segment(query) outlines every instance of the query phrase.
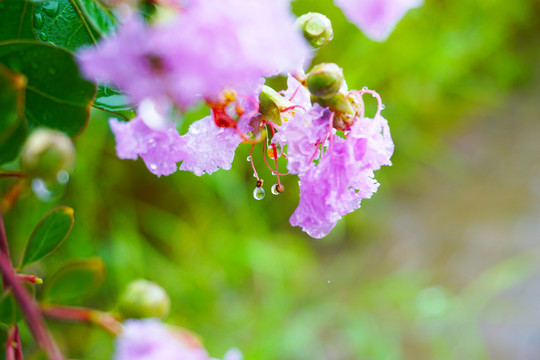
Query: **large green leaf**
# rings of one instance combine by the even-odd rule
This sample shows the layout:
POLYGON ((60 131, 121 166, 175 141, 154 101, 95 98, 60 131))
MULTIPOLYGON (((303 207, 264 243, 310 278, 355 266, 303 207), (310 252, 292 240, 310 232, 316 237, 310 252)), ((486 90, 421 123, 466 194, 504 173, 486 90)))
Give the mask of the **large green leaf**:
POLYGON ((0 41, 15 39, 35 39, 32 24, 32 12, 33 4, 22 0, 0 0, 0 41))
POLYGON ((0 64, 0 164, 14 160, 23 144, 26 136, 26 124, 24 114, 26 78, 22 74, 11 71, 0 64))
POLYGON ((90 114, 90 109, 96 89, 95 85, 80 76, 78 67, 72 54, 66 50, 34 41, 26 40, 15 40, 11 41, 0 42, 0 62, 12 70, 24 74, 27 79, 25 112, 30 127, 43 126, 60 130, 70 135, 74 135, 80 133, 86 125, 90 114))
POLYGON ((36 227, 33 232, 26 247, 21 264, 21 268, 40 260, 53 252, 60 246, 70 233, 74 222, 73 208, 61 206, 51 210, 40 222, 36 227))
POLYGON ((94 45, 100 38, 104 34, 111 32, 114 28, 116 21, 110 10, 103 5, 99 0, 53 0, 34 4, 34 22, 33 24, 36 38, 65 48, 73 51, 82 46, 94 45))
POLYGON ((44 301, 51 303, 63 303, 83 300, 97 289, 103 282, 105 278, 105 265, 102 259, 98 258, 90 258, 88 259, 72 260, 61 268, 47 279, 44 284, 44 301))

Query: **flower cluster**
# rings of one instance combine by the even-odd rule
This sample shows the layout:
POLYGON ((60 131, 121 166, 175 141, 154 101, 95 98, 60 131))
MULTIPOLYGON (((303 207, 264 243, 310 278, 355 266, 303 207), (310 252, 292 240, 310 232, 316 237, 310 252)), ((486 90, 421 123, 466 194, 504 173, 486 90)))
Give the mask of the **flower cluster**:
MULTIPOLYGON (((342 216, 358 208, 362 199, 371 197, 378 187, 373 172, 383 165, 390 165, 393 145, 386 120, 379 114, 383 108, 379 95, 370 90, 348 91, 342 71, 336 64, 319 64, 306 75, 303 71, 314 51, 307 45, 322 46, 333 38, 330 20, 320 14, 309 13, 295 21, 289 10, 289 0, 204 0, 180 1, 164 19, 146 22, 133 13, 126 15, 116 34, 100 43, 99 47, 83 49, 78 56, 85 76, 119 87, 138 108, 137 117, 128 122, 111 119, 110 124, 115 136, 117 155, 124 160, 142 158, 150 171, 158 176, 171 174, 178 170, 189 171, 199 176, 231 167, 236 149, 242 143, 251 144, 251 163, 257 182, 253 197, 259 200, 265 196, 263 182, 254 166, 253 149, 261 143, 264 162, 276 178, 271 192, 276 195, 284 191, 278 168, 278 157, 286 158, 288 174, 299 175, 300 203, 289 220, 292 225, 299 226, 313 237, 325 236, 342 216), (210 115, 191 124, 186 134, 178 134, 173 114, 183 111, 201 100, 212 110, 210 115), (264 77, 288 73, 288 89, 280 94, 264 85, 264 77), (377 98, 378 108, 373 119, 366 116, 362 95, 367 93, 377 98)), ((420 0, 335 0, 349 18, 374 40, 383 40, 407 10, 420 5, 420 0)))

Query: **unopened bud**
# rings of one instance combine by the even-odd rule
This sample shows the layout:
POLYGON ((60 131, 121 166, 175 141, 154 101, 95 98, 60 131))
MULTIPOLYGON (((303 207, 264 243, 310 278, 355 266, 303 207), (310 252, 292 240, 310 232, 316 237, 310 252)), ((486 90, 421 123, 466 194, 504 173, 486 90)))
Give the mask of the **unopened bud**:
POLYGON ((296 22, 302 31, 304 36, 313 47, 321 47, 330 42, 333 38, 333 31, 331 22, 324 14, 310 12, 299 17, 296 22))
POLYGON ((307 86, 312 95, 325 99, 329 99, 335 96, 340 90, 344 81, 343 71, 340 67, 333 63, 322 63, 315 66, 307 76, 307 86))
POLYGON ((22 170, 31 178, 40 178, 44 180, 48 180, 55 179, 58 173, 63 170, 69 172, 73 169, 75 161, 75 149, 71 139, 66 135, 58 131, 42 128, 33 132, 27 140, 23 148, 20 158, 20 165, 22 170))
POLYGON ((153 317, 162 319, 166 317, 170 310, 170 298, 163 288, 155 283, 142 279, 138 279, 131 282, 120 297, 118 308, 121 316, 126 319, 129 318, 149 318, 153 317))
POLYGON ((284 97, 279 94, 273 89, 265 85, 262 88, 259 98, 260 104, 259 111, 263 117, 272 122, 278 125, 281 125, 281 111, 294 105, 293 103, 289 101, 284 97))

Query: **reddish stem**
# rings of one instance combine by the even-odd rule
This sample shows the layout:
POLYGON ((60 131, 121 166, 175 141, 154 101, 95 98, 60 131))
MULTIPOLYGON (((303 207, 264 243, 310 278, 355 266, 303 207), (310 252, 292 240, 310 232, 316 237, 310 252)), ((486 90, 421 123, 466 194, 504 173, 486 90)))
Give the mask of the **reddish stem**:
POLYGON ((122 329, 120 322, 110 314, 92 309, 76 307, 71 307, 55 305, 45 305, 41 307, 41 312, 45 317, 56 320, 82 322, 96 325, 101 327, 101 328, 114 335, 119 335, 122 329))
POLYGON ((48 355, 50 360, 64 360, 63 356, 47 329, 44 323, 38 308, 34 301, 19 280, 13 269, 9 256, 9 249, 5 232, 2 214, 0 212, 0 272, 2 272, 5 285, 10 287, 18 303, 21 310, 25 316, 25 320, 36 341, 48 355))
POLYGON ((0 178, 11 178, 9 177, 18 178, 22 178, 26 175, 22 172, 18 171, 8 171, 4 172, 0 172, 0 178))

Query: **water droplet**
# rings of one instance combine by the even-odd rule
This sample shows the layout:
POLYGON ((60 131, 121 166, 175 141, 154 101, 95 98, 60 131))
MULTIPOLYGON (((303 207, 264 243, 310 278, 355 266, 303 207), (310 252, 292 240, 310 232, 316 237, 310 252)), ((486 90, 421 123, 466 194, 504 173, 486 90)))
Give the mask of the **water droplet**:
POLYGON ((361 89, 364 91, 368 90, 368 88, 369 87, 365 86, 361 89))
POLYGON ((58 13, 59 6, 58 2, 54 1, 51 1, 49 2, 43 6, 43 8, 45 12, 48 16, 53 17, 58 13))
POLYGON ((280 145, 279 144, 275 144, 275 152, 274 150, 274 146, 269 146, 267 149, 267 155, 272 159, 278 158, 280 157, 282 153, 282 149, 280 145))
POLYGON ((252 158, 251 156, 247 156, 247 160, 246 158, 247 162, 251 162, 252 158))
POLYGON ((43 18, 41 14, 39 13, 38 13, 34 15, 34 28, 40 29, 43 25, 43 18))
POLYGON ((271 186, 271 191, 273 195, 278 195, 284 191, 284 186, 280 184, 275 184, 271 186))
POLYGON ((381 104, 381 110, 384 110, 385 109, 385 105, 383 104, 381 104))
POLYGON ((331 280, 328 280, 328 284, 332 283, 331 282, 331 280))
POLYGON ((41 201, 45 202, 49 202, 57 200, 64 194, 66 187, 66 183, 62 183, 54 181, 52 182, 46 182, 40 178, 34 178, 32 182, 31 186, 34 193, 41 201))
POLYGON ((57 174, 56 179, 57 177, 57 181, 61 184, 67 184, 67 181, 68 183, 70 177, 68 172, 64 170, 60 170, 57 174))
POLYGON ((151 164, 150 167, 151 170, 156 170, 157 169, 157 165, 155 164, 151 164))
POLYGON ((257 174, 253 173, 253 177, 256 178, 258 178, 257 174))
POLYGON ((262 200, 265 196, 265 192, 263 188, 261 187, 256 187, 253 192, 253 195, 254 199, 258 200, 262 200))
POLYGON ((42 32, 40 32, 40 39, 44 41, 47 41, 48 37, 46 33, 42 32))

